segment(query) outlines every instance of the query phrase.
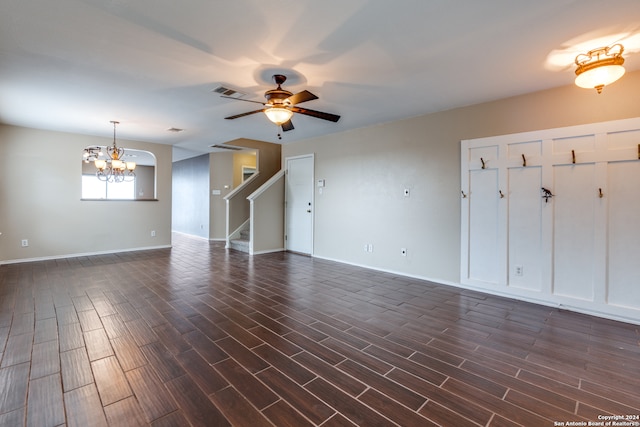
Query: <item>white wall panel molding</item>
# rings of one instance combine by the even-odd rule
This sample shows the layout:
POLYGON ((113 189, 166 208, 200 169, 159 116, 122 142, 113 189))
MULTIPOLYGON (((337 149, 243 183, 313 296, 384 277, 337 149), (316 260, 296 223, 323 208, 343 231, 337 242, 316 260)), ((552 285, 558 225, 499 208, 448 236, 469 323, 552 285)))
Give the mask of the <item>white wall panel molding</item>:
POLYGON ((461 160, 462 201, 461 206, 461 285, 494 293, 636 323, 640 323, 640 269, 637 258, 640 247, 640 119, 631 119, 462 141, 461 160), (543 198, 542 187, 554 194, 548 199, 543 198))

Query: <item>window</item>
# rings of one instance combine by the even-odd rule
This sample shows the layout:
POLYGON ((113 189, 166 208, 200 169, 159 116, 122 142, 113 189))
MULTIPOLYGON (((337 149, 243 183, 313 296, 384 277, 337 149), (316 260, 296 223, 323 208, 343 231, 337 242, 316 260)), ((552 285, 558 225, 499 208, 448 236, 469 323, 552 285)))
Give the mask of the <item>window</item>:
MULTIPOLYGON (((105 182, 97 178, 94 162, 86 162, 82 160, 81 185, 82 185, 81 196, 81 200, 155 200, 156 192, 156 159, 153 153, 145 151, 126 148, 123 161, 134 161, 136 164, 134 181, 129 181, 114 183, 105 182)), ((104 151, 105 147, 101 147, 104 151)))
POLYGON ((120 199, 131 200, 135 199, 135 180, 116 183, 112 183, 99 180, 96 175, 90 175, 86 174, 82 176, 82 199, 120 199))

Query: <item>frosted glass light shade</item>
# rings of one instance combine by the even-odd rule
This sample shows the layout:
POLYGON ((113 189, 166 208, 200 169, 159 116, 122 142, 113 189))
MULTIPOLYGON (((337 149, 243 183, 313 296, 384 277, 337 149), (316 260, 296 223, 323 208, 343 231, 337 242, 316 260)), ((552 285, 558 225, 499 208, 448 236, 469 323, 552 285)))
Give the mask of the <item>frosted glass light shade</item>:
POLYGON ((285 123, 291 119, 293 112, 285 108, 279 107, 271 107, 264 111, 265 114, 269 119, 271 121, 277 125, 281 125, 285 123))
POLYGON ((598 67, 589 69, 578 75, 575 80, 575 84, 580 87, 590 89, 594 88, 598 89, 610 84, 618 80, 624 75, 625 71, 624 67, 621 65, 605 65, 598 67))

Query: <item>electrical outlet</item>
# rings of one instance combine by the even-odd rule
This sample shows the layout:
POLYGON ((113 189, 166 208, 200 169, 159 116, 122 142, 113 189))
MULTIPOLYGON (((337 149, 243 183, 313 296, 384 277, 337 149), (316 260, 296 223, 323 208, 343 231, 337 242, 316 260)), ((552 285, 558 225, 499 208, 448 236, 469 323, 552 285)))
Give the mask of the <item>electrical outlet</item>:
POLYGON ((369 252, 368 248, 368 244, 364 244, 364 252, 369 252))
POLYGON ((514 267, 515 271, 515 275, 518 276, 523 276, 523 266, 521 265, 517 265, 514 267))
POLYGON ((407 249, 405 248, 401 248, 401 256, 407 256, 407 249))
POLYGON ((155 230, 151 230, 151 237, 156 237, 156 232, 155 230))
POLYGON ((372 244, 368 244, 368 252, 371 252, 369 253, 373 252, 373 246, 372 244))
POLYGON ((23 239, 21 242, 21 246, 24 247, 28 247, 29 245, 28 239, 23 239))

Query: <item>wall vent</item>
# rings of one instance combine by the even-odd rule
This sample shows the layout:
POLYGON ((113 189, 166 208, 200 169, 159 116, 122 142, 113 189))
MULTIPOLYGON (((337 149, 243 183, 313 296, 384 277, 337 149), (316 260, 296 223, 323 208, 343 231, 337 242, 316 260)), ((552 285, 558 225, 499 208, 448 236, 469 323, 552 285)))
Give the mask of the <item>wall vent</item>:
POLYGON ((232 88, 226 87, 221 85, 212 90, 212 92, 229 97, 234 98, 241 98, 247 95, 247 94, 232 88))
POLYGON ((222 145, 214 144, 215 145, 211 145, 210 148, 214 148, 221 149, 237 151, 243 150, 243 148, 226 145, 222 145))

